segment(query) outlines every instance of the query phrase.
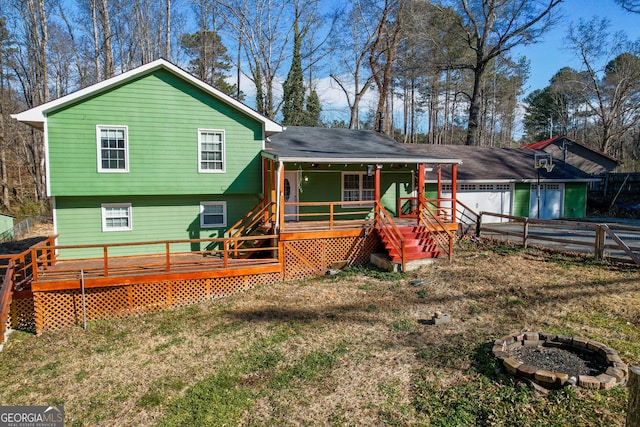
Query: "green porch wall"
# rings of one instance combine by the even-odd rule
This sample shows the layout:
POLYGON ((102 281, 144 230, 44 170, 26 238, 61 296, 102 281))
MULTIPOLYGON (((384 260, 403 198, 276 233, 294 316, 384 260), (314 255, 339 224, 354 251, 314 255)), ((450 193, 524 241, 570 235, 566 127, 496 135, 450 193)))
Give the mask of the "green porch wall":
POLYGON ((566 183, 564 189, 564 218, 584 218, 586 215, 587 191, 587 187, 586 183, 566 183))
MULTIPOLYGON (((200 202, 215 201, 227 201, 227 227, 232 225, 258 203, 258 195, 186 195, 174 196, 96 197, 59 197, 55 199, 55 210, 58 238, 58 245, 77 245, 122 243, 167 240, 197 239, 215 237, 223 237, 226 228, 200 228, 200 202), (105 203, 132 203, 132 230, 103 232, 101 206, 105 203)), ((164 244, 150 246, 134 246, 110 249, 110 254, 119 255, 128 255, 146 253, 165 253, 164 244)), ((61 259, 102 257, 102 249, 62 249, 59 254, 61 259)), ((205 247, 207 243, 182 243, 171 245, 171 251, 195 251, 205 247)))
POLYGON ((163 69, 159 70, 150 74, 50 114, 47 123, 51 192, 53 196, 150 195, 220 193, 228 194, 259 193, 261 189, 261 174, 260 151, 262 147, 262 124, 163 69), (97 146, 96 125, 128 126, 129 173, 97 173, 97 146), (225 130, 226 173, 198 173, 198 129, 225 130))
MULTIPOLYGON (((306 183, 302 178, 300 185, 302 190, 299 194, 299 202, 339 202, 342 198, 342 171, 361 172, 366 172, 366 168, 355 166, 348 166, 335 170, 325 170, 319 171, 302 169, 301 174, 309 179, 306 183)), ((381 202, 391 215, 396 215, 398 197, 411 197, 411 171, 388 172, 383 169, 381 173, 381 202)), ((312 207, 300 206, 300 214, 311 213, 329 213, 329 207, 312 207)), ((337 213, 344 213, 368 210, 364 207, 354 208, 344 208, 337 204, 333 210, 337 213)), ((302 217, 301 220, 326 220, 326 217, 302 217)), ((349 215, 342 215, 339 219, 350 219, 349 215)), ((293 167, 287 170, 298 170, 293 167)))
POLYGON ((515 216, 528 217, 529 213, 530 203, 530 184, 526 183, 516 183, 514 191, 513 210, 513 215, 515 216))

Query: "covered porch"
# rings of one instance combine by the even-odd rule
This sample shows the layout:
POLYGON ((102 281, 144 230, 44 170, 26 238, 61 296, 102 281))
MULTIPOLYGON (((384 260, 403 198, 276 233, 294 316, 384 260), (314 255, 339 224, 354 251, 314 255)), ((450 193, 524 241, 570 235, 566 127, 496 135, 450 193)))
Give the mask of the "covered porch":
POLYGON ((281 240, 355 236, 376 231, 392 260, 405 266, 405 260, 425 257, 452 256, 453 233, 457 230, 455 192, 443 198, 442 174, 444 169, 455 180, 460 159, 438 158, 410 153, 403 145, 380 133, 369 131, 291 127, 281 134, 273 137, 262 152, 263 184, 263 200, 244 223, 230 228, 229 236, 242 235, 241 229, 251 225, 279 235, 281 240), (437 181, 437 198, 429 200, 425 196, 425 183, 428 178, 437 181))

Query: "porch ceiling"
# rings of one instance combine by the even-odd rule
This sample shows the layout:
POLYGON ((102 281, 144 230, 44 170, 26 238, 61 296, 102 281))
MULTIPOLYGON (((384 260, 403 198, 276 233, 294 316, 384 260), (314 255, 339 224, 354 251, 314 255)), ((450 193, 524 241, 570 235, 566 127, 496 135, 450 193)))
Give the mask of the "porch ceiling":
POLYGON ((373 131, 368 131, 348 129, 307 127, 287 127, 284 132, 271 136, 262 153, 263 157, 288 163, 294 162, 323 163, 341 163, 345 164, 364 163, 376 163, 381 164, 400 163, 461 164, 461 159, 429 156, 412 153, 401 144, 384 134, 373 131))

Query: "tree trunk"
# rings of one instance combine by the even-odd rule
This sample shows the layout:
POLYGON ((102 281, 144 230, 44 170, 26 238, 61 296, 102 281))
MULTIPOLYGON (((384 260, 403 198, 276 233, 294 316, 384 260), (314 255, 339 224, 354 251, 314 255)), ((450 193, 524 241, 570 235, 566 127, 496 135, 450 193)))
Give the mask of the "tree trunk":
POLYGON ((109 13, 107 0, 101 0, 101 8, 100 12, 101 20, 101 24, 103 35, 104 70, 104 77, 109 78, 113 76, 115 71, 114 66, 112 42, 112 35, 111 33, 109 13))
POLYGON ((166 12, 165 27, 166 25, 165 32, 165 54, 167 60, 171 61, 171 0, 166 0, 166 12))
POLYGON ((470 101, 467 133, 465 145, 477 145, 477 139, 479 127, 480 111, 480 96, 483 73, 484 75, 485 64, 482 64, 474 69, 474 82, 472 94, 470 101))

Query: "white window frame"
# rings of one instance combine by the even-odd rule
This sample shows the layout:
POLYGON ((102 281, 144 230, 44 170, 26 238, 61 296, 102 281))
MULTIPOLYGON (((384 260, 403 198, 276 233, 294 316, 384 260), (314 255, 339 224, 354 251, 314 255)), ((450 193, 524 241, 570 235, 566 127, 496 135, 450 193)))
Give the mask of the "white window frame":
POLYGON ((129 173, 129 149, 128 130, 128 126, 116 125, 97 125, 96 128, 97 156, 97 167, 99 173, 129 173), (102 155, 101 132, 103 130, 124 130, 124 140, 125 167, 121 169, 103 168, 102 163, 103 158, 102 155))
POLYGON ((357 201, 362 203, 344 205, 341 207, 348 208, 356 208, 366 206, 372 206, 375 202, 375 181, 373 189, 363 189, 363 177, 368 176, 367 172, 353 171, 342 171, 341 188, 341 202, 355 202, 357 201), (358 183, 358 200, 347 201, 344 196, 345 194, 345 175, 355 175, 359 176, 358 183), (372 195, 372 199, 363 200, 362 196, 364 191, 373 191, 372 195))
POLYGON ((200 228, 217 228, 226 227, 227 221, 227 208, 226 201, 204 201, 200 203, 200 228), (207 224, 205 221, 205 216, 204 214, 205 206, 222 206, 222 215, 223 219, 221 223, 213 224, 207 224))
POLYGON ((105 232, 128 231, 132 230, 133 226, 132 219, 132 207, 131 203, 107 203, 101 205, 102 219, 102 231, 105 232), (107 224, 107 211, 111 208, 127 208, 127 215, 128 227, 109 227, 107 224))
POLYGON ((198 173, 225 173, 226 169, 226 138, 225 131, 220 129, 198 129, 198 142, 197 146, 198 152, 198 173), (202 154, 202 137, 203 133, 218 133, 222 135, 222 144, 221 157, 222 169, 206 169, 202 168, 202 161, 203 163, 202 154))

